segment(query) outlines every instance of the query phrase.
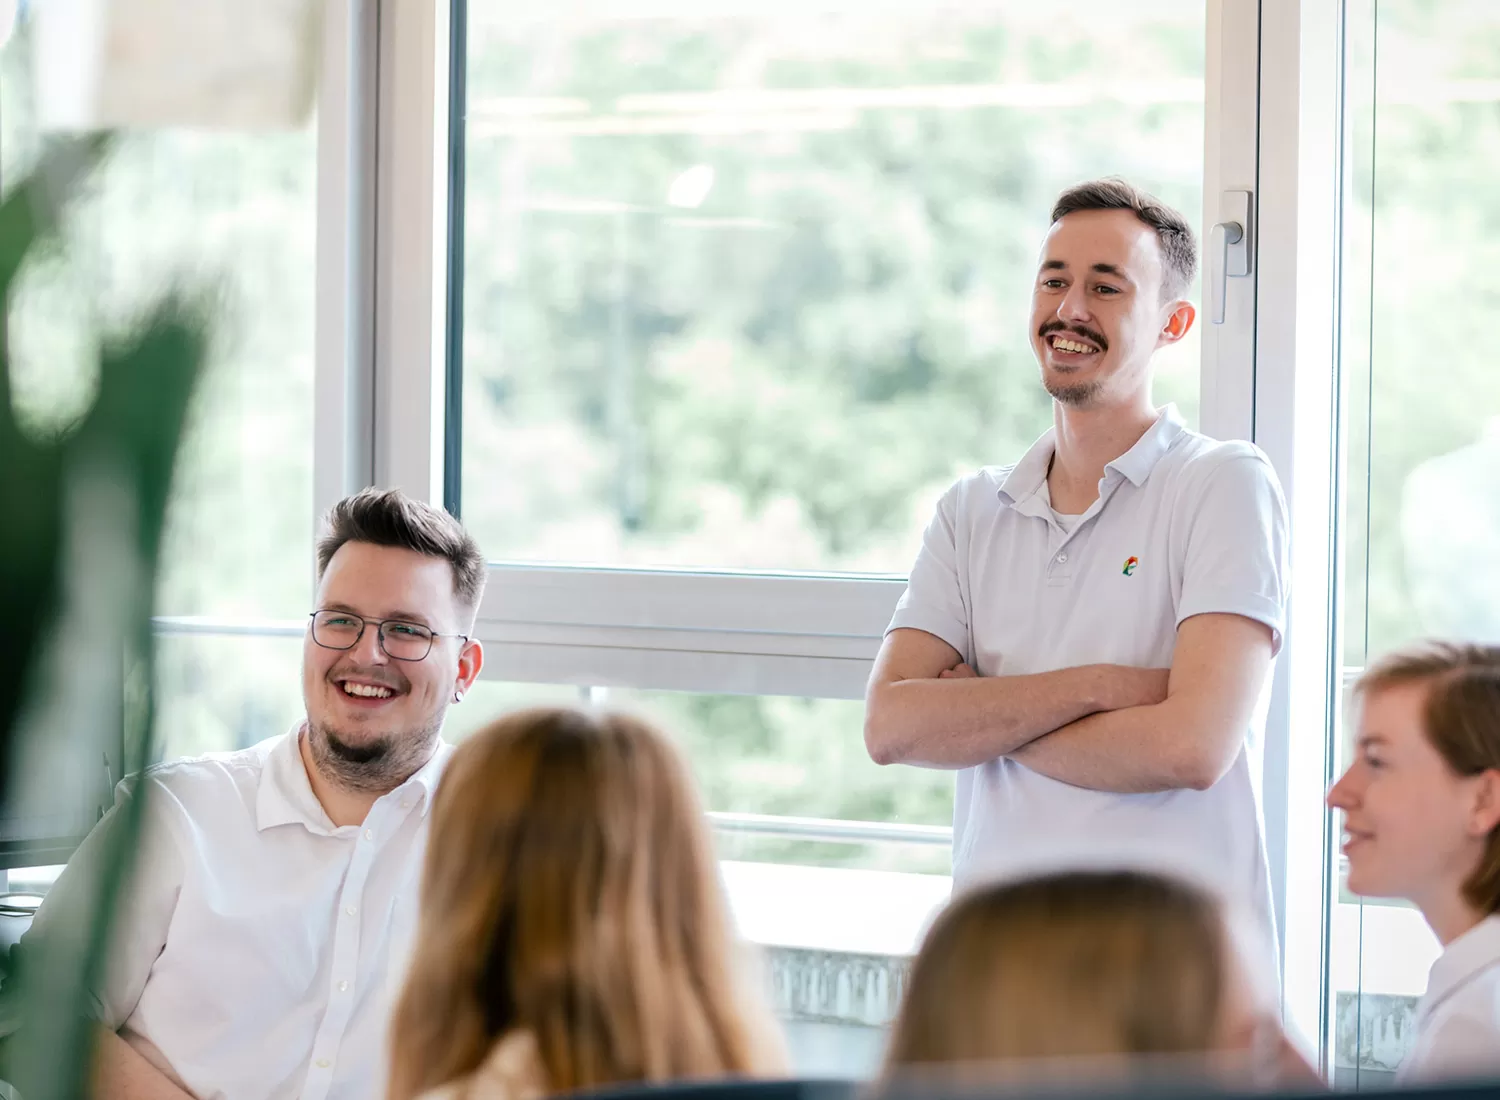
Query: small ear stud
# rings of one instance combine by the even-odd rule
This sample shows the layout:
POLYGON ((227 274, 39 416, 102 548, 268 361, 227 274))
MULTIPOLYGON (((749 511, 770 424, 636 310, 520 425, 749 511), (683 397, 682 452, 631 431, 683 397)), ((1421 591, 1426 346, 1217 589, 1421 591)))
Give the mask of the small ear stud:
POLYGON ((463 692, 460 690, 455 690, 453 697, 453 703, 461 703, 463 696, 463 692))

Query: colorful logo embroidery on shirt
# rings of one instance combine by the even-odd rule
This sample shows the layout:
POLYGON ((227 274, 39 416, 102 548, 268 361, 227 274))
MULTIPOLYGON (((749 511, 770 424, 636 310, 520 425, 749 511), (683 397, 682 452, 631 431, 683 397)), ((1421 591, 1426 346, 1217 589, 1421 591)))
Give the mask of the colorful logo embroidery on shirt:
POLYGON ((1126 576, 1131 576, 1139 563, 1139 558, 1135 556, 1131 556, 1126 559, 1122 572, 1126 576))

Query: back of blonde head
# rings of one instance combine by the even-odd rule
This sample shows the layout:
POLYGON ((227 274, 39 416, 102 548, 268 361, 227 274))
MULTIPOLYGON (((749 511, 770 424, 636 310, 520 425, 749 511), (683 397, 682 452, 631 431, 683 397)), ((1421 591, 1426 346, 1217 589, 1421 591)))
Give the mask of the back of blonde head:
POLYGON ((476 1071, 498 1038, 522 1030, 534 1036, 548 1085, 556 1092, 615 1083, 772 1072, 782 1064, 773 1024, 735 965, 740 952, 733 939, 704 818, 685 768, 670 742, 644 722, 622 714, 546 708, 513 713, 474 735, 456 750, 436 795, 423 886, 420 927, 405 989, 393 1016, 390 1100, 405 1100, 476 1071))
POLYGON ((1225 977, 1226 932, 1216 901, 1194 888, 1166 877, 1134 872, 1076 872, 988 887, 958 899, 934 924, 914 964, 888 1053, 887 1076, 940 1067, 995 1067, 995 1063, 1135 1055, 1167 1055, 1206 1052, 1214 1044, 1225 977))

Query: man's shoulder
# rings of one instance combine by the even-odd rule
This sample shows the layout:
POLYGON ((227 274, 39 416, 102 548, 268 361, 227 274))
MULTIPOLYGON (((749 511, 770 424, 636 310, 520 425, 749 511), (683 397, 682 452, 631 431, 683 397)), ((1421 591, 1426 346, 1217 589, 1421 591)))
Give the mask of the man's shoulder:
POLYGON ((1267 455, 1253 443, 1243 440, 1220 440, 1189 430, 1184 430, 1161 460, 1161 471, 1168 476, 1161 480, 1179 489, 1207 487, 1227 474, 1237 474, 1242 477, 1280 487, 1277 475, 1267 455))
POLYGON ((224 797, 247 792, 253 796, 272 752, 288 735, 279 735, 240 750, 209 752, 194 756, 178 758, 149 766, 138 779, 141 783, 169 794, 180 800, 187 797, 224 797))

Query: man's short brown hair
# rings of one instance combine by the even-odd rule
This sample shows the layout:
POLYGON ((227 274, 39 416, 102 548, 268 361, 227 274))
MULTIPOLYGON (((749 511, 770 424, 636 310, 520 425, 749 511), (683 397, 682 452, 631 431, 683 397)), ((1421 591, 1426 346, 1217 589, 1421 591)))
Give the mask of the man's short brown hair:
MULTIPOLYGON (((1500 645, 1432 641, 1392 653, 1372 665, 1354 686, 1356 701, 1390 688, 1416 684, 1429 685, 1423 707, 1424 734, 1453 772, 1466 778, 1500 767, 1500 645)), ((1479 867, 1462 885, 1465 900, 1485 914, 1500 913, 1500 825, 1490 832, 1479 867)))
POLYGON ((336 503, 325 518, 325 532, 317 544, 318 575, 321 579, 334 555, 346 542, 363 542, 385 547, 399 548, 446 560, 452 569, 454 593, 470 616, 477 610, 486 578, 486 562, 476 542, 457 519, 448 512, 413 499, 398 490, 367 488, 336 503))
POLYGON ((1078 184, 1064 191, 1056 200, 1050 220, 1054 225, 1068 214, 1093 210, 1127 210, 1157 233, 1163 260, 1163 298, 1168 301, 1182 297, 1192 282, 1197 270, 1197 248, 1195 235, 1189 222, 1181 213, 1119 177, 1109 177, 1078 184))

